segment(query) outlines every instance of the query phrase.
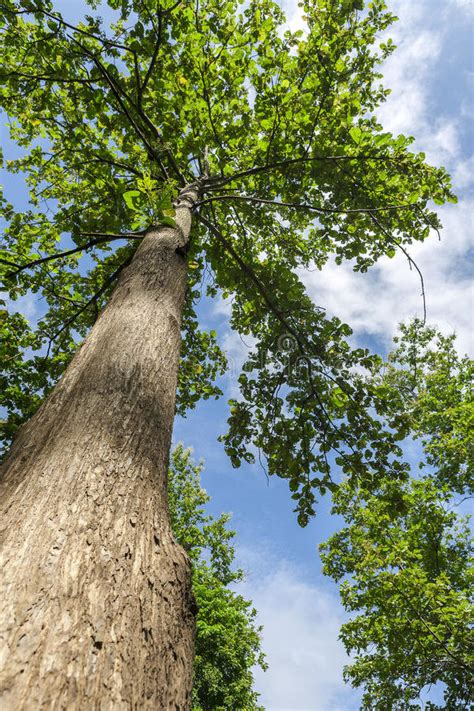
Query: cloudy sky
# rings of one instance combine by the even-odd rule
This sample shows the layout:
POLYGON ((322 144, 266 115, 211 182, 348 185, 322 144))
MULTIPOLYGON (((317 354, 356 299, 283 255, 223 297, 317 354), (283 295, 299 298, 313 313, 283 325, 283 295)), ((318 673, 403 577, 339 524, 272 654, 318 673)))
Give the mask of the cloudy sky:
MULTIPOLYGON (((263 646, 269 666, 267 673, 256 671, 256 682, 266 711, 356 711, 360 694, 343 685, 342 669, 347 660, 337 632, 344 617, 335 586, 321 575, 317 547, 339 524, 329 514, 329 501, 321 501, 316 518, 304 531, 297 526, 285 482, 267 479, 260 467, 247 466, 233 471, 216 437, 223 432, 227 412, 226 397, 219 403, 204 403, 186 419, 176 422, 174 438, 194 448, 196 459, 205 459, 204 485, 212 497, 211 512, 233 511, 233 524, 237 531, 239 564, 246 570, 246 579, 239 591, 254 601, 263 629, 263 646)), ((474 0, 392 0, 389 4, 400 20, 389 32, 399 48, 385 65, 385 83, 393 92, 378 114, 385 129, 415 136, 415 148, 425 152, 429 161, 446 166, 453 176, 459 204, 439 208, 444 227, 441 243, 434 238, 410 251, 424 275, 427 299, 428 321, 448 332, 457 332, 460 351, 473 351, 469 333, 472 325, 473 296, 468 267, 473 215, 472 136, 474 70, 472 65, 474 0)), ((383 259, 367 274, 355 274, 349 265, 330 264, 321 272, 311 272, 304 276, 309 291, 316 301, 354 327, 356 339, 386 353, 398 322, 423 313, 419 282, 402 255, 391 259, 383 259)), ((225 305, 215 304, 209 307, 204 317, 216 327, 230 356, 239 361, 245 346, 227 330, 225 305)), ((283 5, 292 29, 303 26, 296 0, 284 0, 283 5)), ((71 18, 79 6, 71 0, 63 0, 57 4, 71 18)), ((34 319, 39 306, 27 299, 21 303, 27 316, 34 319)), ((236 389, 235 372, 223 378, 227 396, 236 389)))

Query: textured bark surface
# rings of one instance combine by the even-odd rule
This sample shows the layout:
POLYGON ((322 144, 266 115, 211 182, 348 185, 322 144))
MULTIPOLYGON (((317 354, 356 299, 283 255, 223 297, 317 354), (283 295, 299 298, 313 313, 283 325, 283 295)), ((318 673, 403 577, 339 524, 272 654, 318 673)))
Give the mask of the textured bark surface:
POLYGON ((0 605, 0 707, 6 711, 21 709, 169 709, 182 710, 190 708, 194 631, 194 606, 191 591, 189 563, 183 550, 174 541, 168 521, 166 486, 180 345, 180 324, 185 292, 186 268, 184 257, 174 250, 187 242, 191 221, 190 205, 197 197, 190 188, 177 209, 177 229, 163 228, 147 233, 130 266, 122 274, 113 295, 56 389, 31 421, 20 432, 4 468, 0 486, 0 524, 2 539, 0 605))

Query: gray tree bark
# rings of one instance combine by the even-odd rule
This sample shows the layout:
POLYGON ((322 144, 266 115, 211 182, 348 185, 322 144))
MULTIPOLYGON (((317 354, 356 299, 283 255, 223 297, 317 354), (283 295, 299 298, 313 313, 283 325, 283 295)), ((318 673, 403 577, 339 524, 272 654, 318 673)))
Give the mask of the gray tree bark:
POLYGON ((56 388, 31 421, 21 429, 3 469, 0 487, 0 522, 2 549, 0 560, 0 707, 6 711, 47 709, 88 710, 162 709, 185 710, 190 708, 194 637, 194 614, 189 561, 171 533, 167 507, 167 478, 180 347, 180 326, 186 286, 186 266, 181 249, 189 239, 192 206, 198 195, 193 186, 182 192, 176 214, 177 228, 154 228, 145 235, 130 266, 121 275, 110 300, 56 388))

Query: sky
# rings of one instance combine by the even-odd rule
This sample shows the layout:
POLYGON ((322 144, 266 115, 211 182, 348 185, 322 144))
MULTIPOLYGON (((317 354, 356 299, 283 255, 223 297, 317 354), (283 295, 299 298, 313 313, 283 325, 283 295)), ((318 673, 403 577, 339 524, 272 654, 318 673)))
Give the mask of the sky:
MULTIPOLYGON (((217 515, 224 511, 233 512, 232 527, 237 530, 237 558, 247 575, 238 592, 253 600, 263 632, 262 643, 269 669, 265 673, 256 669, 256 686, 266 711, 354 711, 359 708, 360 693, 347 687, 342 680, 342 668, 348 661, 337 634, 344 617, 335 584, 323 577, 317 548, 340 524, 330 513, 330 501, 324 500, 319 503, 316 518, 304 529, 298 528, 285 481, 268 479, 258 464, 233 470, 216 437, 224 432, 228 413, 227 400, 236 391, 237 367, 245 355, 246 347, 228 328, 226 304, 218 302, 205 306, 204 319, 218 331, 221 342, 235 365, 223 379, 224 396, 220 401, 203 403, 185 419, 177 420, 173 439, 193 448, 196 460, 204 459, 203 484, 212 498, 209 510, 217 515)), ((474 72, 473 59, 474 0, 393 0, 388 4, 400 20, 388 31, 398 48, 383 67, 385 85, 393 91, 377 114, 385 130, 415 136, 415 149, 424 151, 430 163, 445 166, 452 175, 459 204, 438 208, 444 227, 440 243, 434 238, 412 247, 411 254, 424 274, 428 321, 447 333, 457 332, 459 351, 472 353, 473 292, 472 287, 472 234, 474 198, 473 157, 474 72)), ((355 340, 385 355, 399 322, 421 314, 423 307, 418 276, 411 270, 402 254, 392 259, 383 258, 366 275, 353 272, 350 264, 329 263, 322 271, 311 271, 302 276, 314 301, 352 326, 355 340)), ((296 0, 285 0, 282 4, 292 29, 305 27, 296 0)), ((21 303, 25 315, 33 320, 41 307, 31 299, 21 303)), ((73 20, 77 5, 70 0, 62 0, 57 6, 73 20)))

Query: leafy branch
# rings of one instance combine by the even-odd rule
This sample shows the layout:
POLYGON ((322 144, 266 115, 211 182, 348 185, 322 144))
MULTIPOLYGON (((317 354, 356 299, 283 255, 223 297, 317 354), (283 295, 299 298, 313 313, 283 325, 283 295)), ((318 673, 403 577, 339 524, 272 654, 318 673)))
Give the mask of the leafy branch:
POLYGON ((392 155, 368 154, 354 156, 338 155, 303 157, 273 162, 260 166, 255 166, 243 171, 237 172, 230 176, 213 176, 209 178, 209 189, 219 189, 224 185, 246 177, 250 177, 260 173, 266 173, 275 170, 285 171, 289 167, 305 163, 348 161, 346 162, 361 161, 370 161, 370 160, 390 162, 400 160, 392 155))
POLYGON ((396 205, 390 205, 375 207, 351 208, 330 208, 295 202, 286 202, 262 198, 255 196, 231 194, 226 194, 214 196, 206 197, 197 202, 195 208, 204 204, 219 201, 239 200, 257 204, 263 204, 277 207, 281 207, 327 214, 355 214, 362 213, 369 214, 373 212, 395 211, 403 209, 410 209, 416 206, 416 203, 411 203, 396 205))
POLYGON ((88 299, 70 318, 65 321, 59 330, 55 332, 53 336, 50 337, 46 356, 45 357, 46 361, 49 357, 50 351, 52 344, 70 325, 74 323, 81 314, 89 307, 95 304, 119 276, 124 269, 131 264, 134 255, 131 253, 124 262, 120 264, 118 268, 108 277, 104 283, 93 296, 88 299))
POLYGON ((95 236, 94 238, 83 245, 80 245, 74 248, 33 260, 21 265, 2 259, 0 259, 0 262, 7 265, 18 267, 13 271, 8 273, 6 277, 15 277, 18 273, 53 260, 64 258, 76 253, 86 251, 99 244, 116 240, 131 239, 142 239, 144 232, 134 233, 111 234, 92 232, 90 233, 80 233, 85 236, 95 236))

